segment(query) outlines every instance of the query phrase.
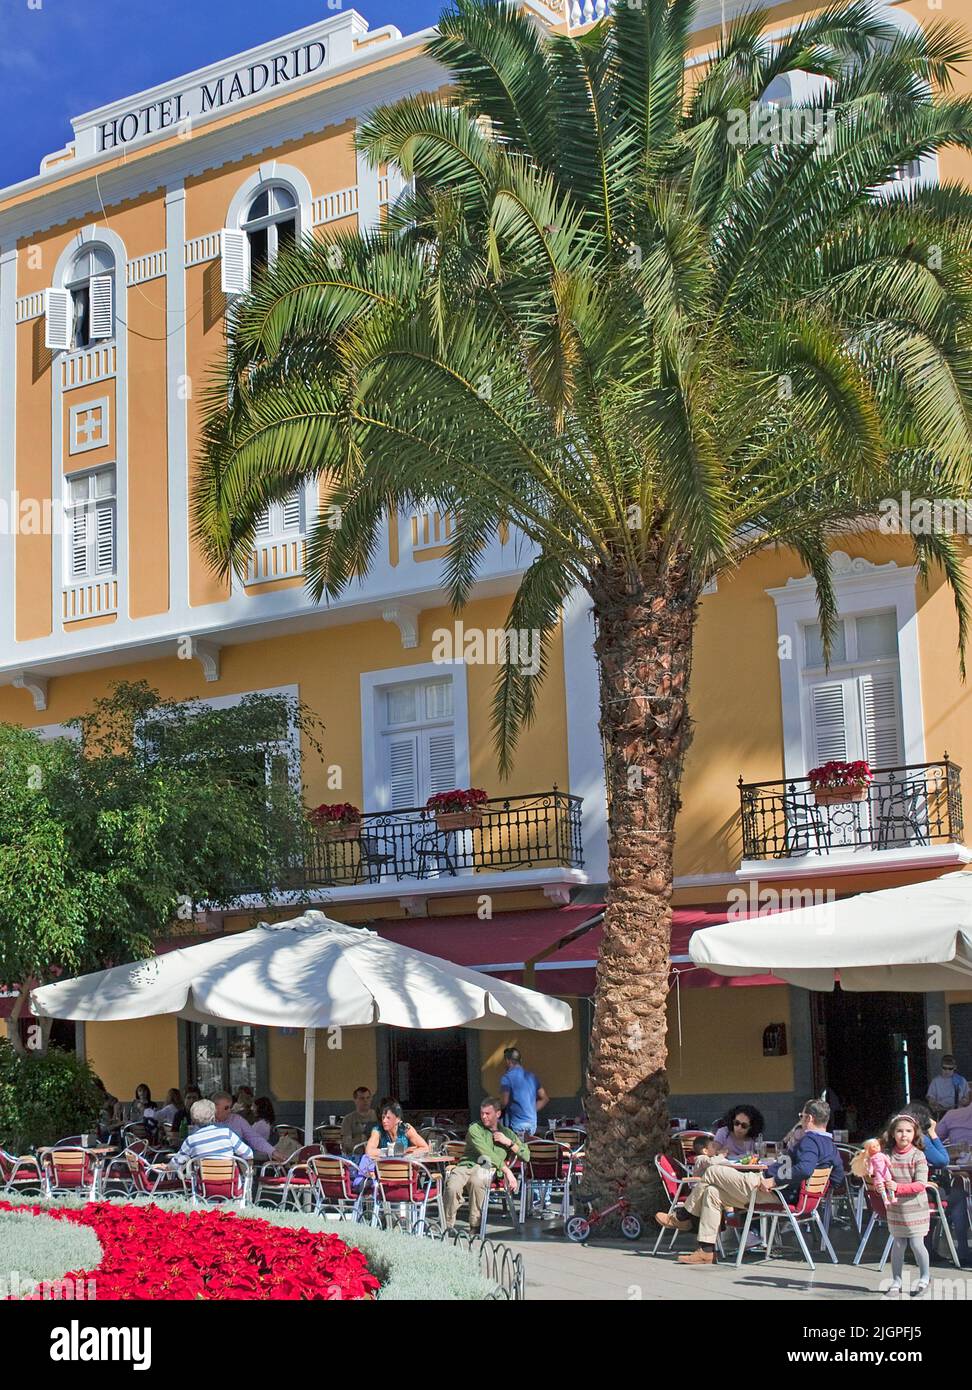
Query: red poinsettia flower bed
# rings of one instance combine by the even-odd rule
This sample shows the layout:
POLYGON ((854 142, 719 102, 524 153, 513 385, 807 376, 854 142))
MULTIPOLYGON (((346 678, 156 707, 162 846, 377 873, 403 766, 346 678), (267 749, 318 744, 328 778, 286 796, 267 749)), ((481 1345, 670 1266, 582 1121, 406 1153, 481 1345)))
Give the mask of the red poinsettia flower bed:
POLYGON ((220 1209, 182 1213, 158 1207, 93 1203, 78 1209, 0 1204, 0 1210, 29 1210, 92 1227, 103 1249, 103 1259, 95 1271, 70 1271, 65 1279, 95 1279, 98 1299, 147 1300, 220 1299, 243 1300, 347 1300, 373 1297, 381 1285, 369 1271, 363 1253, 332 1234, 279 1226, 220 1209))

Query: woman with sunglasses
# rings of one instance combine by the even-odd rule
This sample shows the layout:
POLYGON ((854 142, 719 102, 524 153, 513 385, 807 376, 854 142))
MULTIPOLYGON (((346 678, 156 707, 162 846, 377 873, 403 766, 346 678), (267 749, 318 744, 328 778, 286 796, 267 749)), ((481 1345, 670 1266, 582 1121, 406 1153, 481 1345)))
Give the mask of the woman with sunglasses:
POLYGON ((754 1105, 742 1104, 731 1107, 718 1123, 715 1133, 715 1141, 721 1153, 730 1158, 740 1158, 753 1154, 763 1133, 764 1121, 762 1114, 754 1105))

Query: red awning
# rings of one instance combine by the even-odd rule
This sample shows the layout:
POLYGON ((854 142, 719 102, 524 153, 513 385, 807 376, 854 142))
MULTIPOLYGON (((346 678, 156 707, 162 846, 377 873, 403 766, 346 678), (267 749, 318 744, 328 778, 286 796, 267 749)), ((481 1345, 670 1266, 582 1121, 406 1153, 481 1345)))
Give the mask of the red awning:
MULTIPOLYGON (((373 923, 373 927, 383 938, 489 973, 514 983, 522 983, 525 962, 549 949, 603 910, 600 905, 574 906, 560 908, 500 913, 487 922, 473 916, 456 916, 373 923)), ((687 952, 692 931, 727 921, 727 911, 708 908, 680 908, 674 908, 671 951, 672 970, 681 988, 717 988, 774 985, 784 983, 772 975, 725 977, 694 966, 687 952)), ((535 988, 551 994, 587 996, 593 993, 595 964, 604 928, 599 923, 536 963, 535 988)))

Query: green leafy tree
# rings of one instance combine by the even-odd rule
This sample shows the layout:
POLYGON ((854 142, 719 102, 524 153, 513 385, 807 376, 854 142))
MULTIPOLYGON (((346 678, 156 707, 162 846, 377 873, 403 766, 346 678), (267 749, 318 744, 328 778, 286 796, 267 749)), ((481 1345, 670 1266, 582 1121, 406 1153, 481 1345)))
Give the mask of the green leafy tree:
POLYGON ((86 714, 68 723, 76 735, 46 742, 20 727, 0 723, 0 981, 20 986, 15 1025, 32 985, 56 975, 71 975, 151 954, 153 940, 179 918, 191 920, 196 910, 233 905, 252 892, 264 896, 289 885, 298 888, 306 823, 300 785, 292 778, 288 749, 301 736, 320 752, 320 724, 308 710, 291 697, 254 695, 231 707, 214 709, 198 701, 165 701, 145 683, 118 684, 86 714))
POLYGON ((0 1040, 0 1144, 18 1154, 33 1146, 51 1145, 66 1137, 95 1131, 104 1095, 90 1067, 72 1054, 53 1049, 48 1054, 30 1053, 22 1058, 7 1041, 0 1040))
MULTIPOLYGON (((569 593, 585 590, 593 606, 609 799, 609 886, 591 1040, 588 1171, 602 1195, 626 1172, 636 1202, 648 1204, 654 1153, 667 1144, 666 1012, 673 842, 683 763, 690 736, 688 693, 699 591, 764 547, 789 546, 815 577, 826 644, 837 611, 827 555, 833 537, 857 529, 891 496, 965 497, 969 490, 971 195, 962 187, 893 186, 899 168, 948 146, 972 148, 972 102, 949 95, 953 74, 970 52, 954 28, 932 19, 919 34, 901 35, 863 3, 836 3, 771 38, 765 11, 743 13, 689 81, 692 0, 643 0, 578 35, 551 35, 511 5, 459 0, 428 46, 452 78, 449 99, 415 96, 372 113, 358 139, 373 163, 394 162, 414 184, 377 235, 309 241, 262 274, 232 312, 227 370, 214 389, 195 499, 196 531, 218 573, 244 569, 260 511, 310 479, 327 479, 331 503, 308 541, 309 590, 336 596, 371 563, 387 507, 452 510, 458 518, 444 566, 456 608, 470 597, 486 543, 500 523, 513 524, 533 545, 507 623, 550 637, 569 593), (798 138, 750 143, 739 135, 771 84, 795 71, 817 75, 821 93, 798 138)), ((539 677, 508 664, 498 674, 494 710, 501 770, 508 770, 516 733, 534 717, 539 677)), ((959 646, 965 643, 966 589, 952 538, 932 533, 912 538, 920 574, 940 565, 957 598, 959 646)))

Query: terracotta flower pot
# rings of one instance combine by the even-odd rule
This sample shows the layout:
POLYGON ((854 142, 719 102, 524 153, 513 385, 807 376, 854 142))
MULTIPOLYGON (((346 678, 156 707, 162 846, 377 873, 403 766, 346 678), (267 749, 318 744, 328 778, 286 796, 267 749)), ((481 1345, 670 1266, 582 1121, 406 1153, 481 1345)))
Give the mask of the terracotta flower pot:
POLYGON ((356 822, 344 823, 337 822, 327 823, 320 826, 322 838, 327 842, 346 841, 352 841, 359 838, 361 831, 361 821, 356 822))
POLYGON ((823 805, 842 804, 860 802, 866 798, 868 788, 864 786, 846 787, 817 788, 814 792, 815 800, 817 805, 823 805))
POLYGON ((442 812, 436 813, 436 823, 439 831, 448 832, 473 828, 481 826, 483 819, 483 814, 481 810, 472 809, 466 811, 442 812))

